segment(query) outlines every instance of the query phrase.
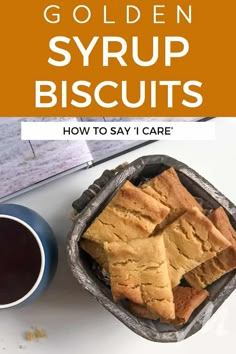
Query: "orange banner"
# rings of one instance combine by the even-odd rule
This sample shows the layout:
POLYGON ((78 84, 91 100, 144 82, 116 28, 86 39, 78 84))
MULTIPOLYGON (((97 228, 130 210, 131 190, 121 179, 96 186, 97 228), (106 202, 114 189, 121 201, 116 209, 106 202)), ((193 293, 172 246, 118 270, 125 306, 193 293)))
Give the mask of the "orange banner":
POLYGON ((0 21, 1 31, 1 116, 171 116, 236 116, 235 100, 236 64, 236 52, 234 47, 236 3, 231 0, 218 5, 214 0, 204 1, 188 0, 156 1, 86 0, 82 1, 74 0, 42 0, 38 1, 22 0, 18 2, 8 1, 1 5, 0 21))

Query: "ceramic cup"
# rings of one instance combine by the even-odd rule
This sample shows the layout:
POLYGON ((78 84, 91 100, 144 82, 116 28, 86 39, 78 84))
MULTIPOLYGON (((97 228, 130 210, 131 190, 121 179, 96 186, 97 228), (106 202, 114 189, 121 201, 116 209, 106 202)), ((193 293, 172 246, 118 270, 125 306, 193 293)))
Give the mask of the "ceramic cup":
MULTIPOLYGON (((2 279, 4 279, 4 285, 1 286, 1 277, 0 280, 0 299, 1 297, 0 309, 12 307, 24 304, 31 302, 44 292, 54 276, 56 270, 58 259, 58 250, 56 241, 52 229, 44 219, 36 212, 26 207, 15 204, 0 204, 0 237, 4 238, 7 232, 3 230, 3 226, 1 231, 1 225, 9 225, 11 228, 13 223, 17 230, 25 230, 22 235, 23 246, 26 245, 23 249, 27 256, 27 237, 28 234, 32 244, 34 244, 34 251, 38 258, 38 265, 35 269, 38 271, 34 275, 32 286, 28 288, 26 293, 24 293, 23 285, 18 284, 17 273, 14 274, 14 266, 17 267, 13 262, 18 262, 20 267, 23 267, 27 277, 32 277, 32 266, 27 258, 28 257, 23 257, 16 253, 11 256, 11 252, 20 252, 20 249, 17 250, 14 244, 7 244, 7 255, 10 251, 9 264, 9 273, 2 274, 2 279), (1 294, 1 291, 6 293, 7 289, 17 282, 18 290, 16 287, 16 293, 22 295, 18 298, 14 298, 14 301, 4 301, 5 297, 4 293, 1 294)), ((34 260, 34 253, 28 253, 32 263, 34 260)), ((4 239, 2 239, 0 244, 4 244, 4 239)), ((17 243, 20 242, 17 238, 17 243)))

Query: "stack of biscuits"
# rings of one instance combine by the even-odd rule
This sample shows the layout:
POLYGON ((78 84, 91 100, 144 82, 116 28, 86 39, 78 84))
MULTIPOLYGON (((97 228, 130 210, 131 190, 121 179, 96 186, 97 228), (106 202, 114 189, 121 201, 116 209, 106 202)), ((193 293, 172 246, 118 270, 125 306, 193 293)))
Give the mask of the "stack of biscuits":
POLYGON ((137 187, 127 180, 112 199, 85 232, 80 242, 80 247, 86 252, 104 269, 109 273, 111 289, 114 301, 125 300, 129 310, 137 316, 149 319, 162 321, 176 325, 182 325, 188 321, 193 311, 209 296, 205 288, 226 273, 236 268, 236 234, 223 208, 216 209, 210 215, 205 216, 201 206, 181 183, 175 170, 171 168, 157 176, 137 187), (184 278, 185 286, 181 285, 184 278))

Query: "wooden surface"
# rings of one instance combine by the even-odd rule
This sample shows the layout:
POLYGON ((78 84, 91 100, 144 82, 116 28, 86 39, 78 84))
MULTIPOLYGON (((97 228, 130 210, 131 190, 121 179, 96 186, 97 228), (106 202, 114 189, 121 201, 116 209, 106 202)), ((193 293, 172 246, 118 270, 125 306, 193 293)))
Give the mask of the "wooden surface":
MULTIPOLYGON (((20 122, 25 118, 0 118, 0 125, 1 132, 0 145, 0 169, 1 175, 0 194, 0 198, 4 197, 23 189, 27 188, 47 179, 75 168, 83 168, 87 162, 91 161, 98 162, 106 159, 140 145, 144 141, 132 141, 128 140, 124 141, 53 141, 21 141, 21 133, 20 122)), ((170 121, 173 119, 163 118, 153 118, 103 117, 97 118, 93 117, 85 118, 61 118, 57 117, 53 118, 47 118, 39 117, 37 118, 27 118, 27 121, 57 121, 59 122, 64 120, 73 122, 82 121, 86 122, 99 121, 108 122, 131 121, 150 121, 155 122, 164 121, 170 121)), ((183 118, 179 120, 185 120, 189 118, 183 118)), ((192 118, 193 121, 198 118, 192 118)))
POLYGON ((85 141, 36 141, 32 142, 26 141, 21 141, 20 134, 20 118, 12 118, 10 119, 0 119, 1 136, 0 143, 0 171, 1 175, 0 194, 0 198, 11 194, 40 182, 76 167, 82 166, 93 158, 85 141))

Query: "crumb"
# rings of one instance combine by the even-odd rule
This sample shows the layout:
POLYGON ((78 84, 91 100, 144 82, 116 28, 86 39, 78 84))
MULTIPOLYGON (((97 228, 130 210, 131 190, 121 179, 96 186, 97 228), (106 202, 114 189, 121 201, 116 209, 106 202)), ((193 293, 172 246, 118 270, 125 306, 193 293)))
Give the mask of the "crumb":
POLYGON ((34 333, 33 331, 27 331, 25 334, 25 338, 27 341, 31 341, 35 338, 34 333))
POLYGON ((38 340, 40 338, 47 338, 47 334, 45 330, 43 329, 34 328, 30 331, 25 332, 25 339, 28 341, 38 340))
POLYGON ((22 349, 27 348, 25 346, 21 345, 19 345, 19 349, 22 349))
POLYGON ((47 336, 46 331, 42 329, 37 329, 37 327, 34 331, 34 334, 35 338, 46 338, 47 336))

